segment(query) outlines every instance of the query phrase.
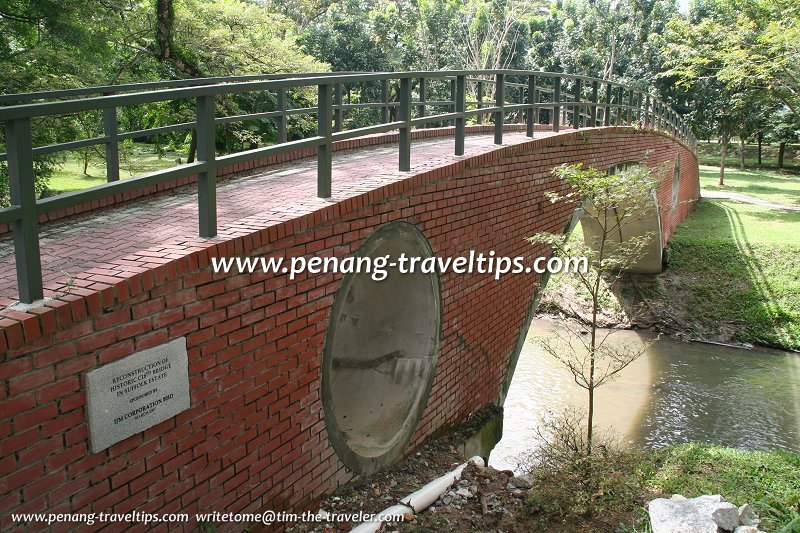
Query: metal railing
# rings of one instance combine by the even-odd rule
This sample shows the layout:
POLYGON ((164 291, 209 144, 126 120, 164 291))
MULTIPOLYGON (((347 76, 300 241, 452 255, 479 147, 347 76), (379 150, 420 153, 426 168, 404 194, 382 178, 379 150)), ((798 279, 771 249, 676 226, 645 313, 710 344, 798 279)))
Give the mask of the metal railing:
POLYGON ((317 196, 331 197, 332 149, 336 141, 395 130, 399 131, 399 171, 410 171, 411 128, 428 124, 452 123, 455 127, 455 155, 464 155, 466 121, 474 116, 480 125, 487 114, 493 117, 495 145, 503 143, 503 128, 506 118, 527 123, 526 135, 533 138, 536 124, 549 124, 555 132, 568 125, 574 128, 630 125, 669 133, 694 149, 696 142, 688 127, 672 108, 652 95, 611 81, 567 74, 509 70, 369 73, 324 73, 254 76, 183 80, 10 95, 0 95, 0 103, 25 101, 30 103, 0 107, 0 121, 5 123, 7 153, 0 155, 8 164, 11 206, 0 210, 0 223, 12 223, 20 301, 29 303, 43 297, 38 228, 38 216, 122 193, 191 176, 197 176, 200 237, 211 238, 217 234, 216 197, 216 171, 219 166, 237 164, 309 147, 317 147, 317 196), (34 156, 100 145, 105 145, 107 184, 37 200, 34 185, 34 156), (197 161, 119 181, 119 141, 190 129, 196 131, 197 161), (103 136, 44 146, 32 146, 31 118, 71 115, 101 109, 103 113, 103 136), (187 99, 195 100, 195 121, 119 133, 118 110, 123 107, 187 99), (220 124, 256 120, 275 120, 278 144, 217 156, 214 129, 220 124), (277 110, 222 117, 216 116, 216 97, 266 91, 274 92, 277 110), (287 117, 294 115, 316 115, 317 135, 287 142, 287 117), (381 101, 359 103, 343 102, 343 87, 379 83, 381 101), (379 124, 343 130, 345 113, 358 108, 379 108, 379 124), (316 86, 318 104, 314 107, 288 108, 287 91, 316 86), (449 100, 427 100, 432 82, 440 85, 438 93, 449 92, 449 100), (58 98, 69 98, 62 101, 38 101, 58 98), (467 99, 468 86, 475 99, 467 99), (412 87, 416 89, 417 99, 412 99, 412 87))

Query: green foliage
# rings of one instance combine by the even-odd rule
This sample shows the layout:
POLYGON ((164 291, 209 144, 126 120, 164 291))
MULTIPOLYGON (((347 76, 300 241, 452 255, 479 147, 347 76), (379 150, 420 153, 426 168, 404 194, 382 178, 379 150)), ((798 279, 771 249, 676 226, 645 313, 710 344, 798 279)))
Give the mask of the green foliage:
POLYGON ((664 36, 663 49, 668 69, 663 75, 675 79, 687 92, 689 100, 694 101, 694 129, 702 136, 718 130, 724 135, 735 134, 745 139, 755 132, 768 127, 771 115, 781 107, 791 111, 794 125, 800 123, 800 80, 798 68, 800 55, 800 2, 793 0, 735 2, 731 0, 701 0, 694 4, 691 16, 687 19, 672 19, 664 36))
POLYGON ((658 183, 645 166, 635 166, 615 174, 579 165, 558 166, 553 173, 570 186, 566 193, 549 193, 550 201, 565 203, 579 210, 584 237, 583 241, 572 239, 567 234, 538 233, 527 240, 540 248, 540 253, 551 253, 561 257, 585 257, 592 267, 586 272, 578 270, 570 273, 577 283, 588 295, 590 302, 590 318, 586 320, 590 335, 584 336, 580 330, 567 327, 567 333, 542 340, 542 348, 569 371, 577 385, 585 389, 588 395, 586 453, 591 456, 593 437, 594 395, 595 389, 610 381, 643 353, 647 347, 605 342, 612 333, 599 334, 599 316, 603 301, 608 297, 609 289, 625 269, 633 265, 641 256, 645 247, 654 236, 648 232, 642 235, 631 234, 627 229, 630 225, 655 215, 656 205, 653 195, 658 183))
POLYGON ((530 513, 539 517, 545 530, 548 523, 559 523, 565 520, 587 519, 598 515, 624 512, 631 514, 646 503, 646 486, 657 470, 649 463, 652 454, 634 449, 625 449, 608 435, 596 436, 594 446, 596 453, 588 453, 588 443, 582 427, 584 423, 583 417, 570 409, 549 418, 540 427, 541 445, 522 458, 520 468, 531 475, 534 481, 526 502, 530 513))
POLYGON ((692 215, 679 227, 670 242, 671 254, 669 269, 673 276, 683 280, 683 301, 675 301, 676 306, 685 307, 690 316, 709 327, 733 326, 736 332, 735 339, 744 342, 760 342, 791 349, 800 349, 800 251, 795 238, 800 232, 800 213, 780 211, 752 205, 723 201, 706 201, 699 203, 692 215))
POLYGON ((748 502, 760 516, 762 523, 759 528, 768 531, 794 531, 788 528, 790 523, 800 524, 800 487, 797 483, 797 473, 800 469, 800 456, 787 452, 779 451, 769 452, 740 450, 714 446, 690 444, 664 449, 657 454, 657 461, 661 464, 651 482, 652 489, 668 494, 678 493, 690 498, 706 494, 721 494, 726 500, 738 506, 748 502))
MULTIPOLYGON (((172 8, 170 38, 174 52, 166 58, 153 38, 157 33, 158 20, 153 3, 135 0, 116 3, 38 0, 10 0, 0 5, 0 69, 4 74, 2 92, 24 92, 127 82, 140 82, 193 75, 214 76, 327 70, 329 66, 302 52, 297 41, 297 31, 291 19, 267 9, 264 4, 241 0, 166 0, 172 8)), ((68 116, 38 119, 33 122, 34 145, 38 146, 102 136, 102 117, 100 112, 87 112, 68 116)), ((119 109, 119 131, 129 131, 194 121, 194 103, 189 101, 171 101, 119 109)), ((217 146, 223 153, 276 142, 276 133, 273 120, 258 120, 244 123, 231 123, 217 129, 217 146)), ((262 93, 232 96, 220 101, 219 115, 275 110, 275 95, 262 93)), ((35 175, 37 192, 41 195, 47 191, 47 181, 65 160, 64 153, 36 159, 35 175)), ((156 146, 161 152, 186 149, 189 143, 186 131, 158 135, 143 140, 156 146)), ((85 165, 79 174, 104 160, 104 147, 98 144, 78 151, 85 165)), ((315 127, 307 117, 292 117, 288 130, 294 138, 312 134, 315 127)), ((315 105, 316 93, 301 89, 289 93, 290 106, 300 107, 315 105)), ((0 167, 0 205, 8 205, 7 168, 3 163, 0 167)), ((0 150, 4 150, 4 133, 0 132, 0 150)))
MULTIPOLYGON (((567 0, 554 3, 548 17, 534 21, 532 38, 535 44, 528 52, 530 65, 536 69, 584 74, 598 77, 618 79, 642 88, 655 87, 659 82, 656 77, 661 70, 660 36, 669 20, 678 16, 676 6, 668 2, 652 1, 606 1, 590 2, 582 0, 567 0)), ((659 90, 667 90, 665 83, 659 90)))
MULTIPOLYGON (((705 191, 720 191, 746 194, 766 201, 778 204, 800 206, 800 175, 786 174, 761 170, 750 169, 742 171, 729 171, 726 176, 726 185, 723 189, 717 185, 714 167, 700 165, 700 180, 701 188, 705 191)), ((764 225, 758 224, 751 230, 758 231, 764 225)))
POLYGON ((657 497, 678 494, 691 498, 706 494, 721 494, 725 500, 737 505, 750 504, 761 518, 760 530, 791 533, 800 525, 800 488, 797 483, 797 473, 800 469, 800 455, 782 451, 748 451, 709 445, 689 444, 668 447, 655 451, 640 451, 607 446, 601 456, 589 457, 574 453, 575 445, 582 433, 574 418, 563 416, 547 424, 551 437, 540 450, 526 458, 525 467, 537 479, 527 501, 529 512, 539 520, 543 529, 568 523, 576 530, 590 530, 595 523, 592 517, 608 515, 619 517, 619 532, 649 531, 645 502, 657 497))

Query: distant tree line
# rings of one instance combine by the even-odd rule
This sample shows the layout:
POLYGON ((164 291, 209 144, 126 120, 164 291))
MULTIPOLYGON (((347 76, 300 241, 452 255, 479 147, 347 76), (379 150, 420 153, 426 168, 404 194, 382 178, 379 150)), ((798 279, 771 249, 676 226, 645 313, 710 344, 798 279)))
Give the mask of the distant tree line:
MULTIPOLYGON (((347 0, 59 0, 0 0, 0 92, 10 93, 180 78, 309 71, 379 71, 512 68, 574 73, 612 79, 658 93, 687 118, 699 138, 719 138, 725 148, 731 140, 785 143, 797 142, 800 125, 800 0, 693 0, 688 14, 680 13, 674 0, 347 0)), ((194 113, 192 101, 177 101, 126 109, 119 118, 123 130, 148 128, 190 120, 194 113)), ((88 115, 38 121, 35 125, 35 144, 47 144, 100 135, 101 121, 88 115)), ((226 125, 217 130, 217 146, 223 152, 276 142, 274 122, 263 120, 226 125)), ((222 114, 236 114, 250 109, 273 110, 277 104, 273 93, 232 96, 218 102, 222 114)), ((145 139, 161 147, 182 150, 192 157, 192 133, 178 132, 145 139)), ((44 189, 47 177, 63 160, 60 156, 37 158, 38 187, 44 189)), ((375 85, 347 87, 349 102, 376 101, 379 89, 375 85)), ((297 138, 314 133, 315 121, 298 115, 290 120, 290 135, 297 138)), ((347 114, 350 125, 368 123, 378 111, 359 109, 347 114)), ((310 90, 290 93, 291 105, 313 105, 314 95, 310 90)), ((450 95, 445 84, 431 84, 431 97, 450 95)), ((6 178, 4 166, 0 166, 0 199, 6 178)), ((103 153, 83 152, 84 164, 103 153)))

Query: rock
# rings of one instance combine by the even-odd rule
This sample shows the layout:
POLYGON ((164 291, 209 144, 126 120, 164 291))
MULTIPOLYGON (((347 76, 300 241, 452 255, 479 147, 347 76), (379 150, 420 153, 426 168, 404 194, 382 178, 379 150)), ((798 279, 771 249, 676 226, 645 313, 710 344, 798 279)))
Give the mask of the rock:
POLYGON ((717 508, 712 513, 712 518, 717 525, 722 529, 726 531, 734 531, 739 525, 739 519, 738 508, 734 505, 728 502, 721 502, 717 508))
POLYGON ((760 523, 758 516, 749 504, 745 504, 738 508, 738 514, 739 524, 742 526, 751 526, 757 528, 760 523))
POLYGON ((670 499, 673 500, 687 500, 687 498, 679 494, 673 494, 670 499))
POLYGON ((741 526, 737 527, 734 531, 734 533, 760 533, 757 527, 749 526, 744 525, 746 526, 741 526))
POLYGON ((724 501, 720 495, 706 495, 695 498, 689 499, 671 499, 661 498, 650 501, 648 505, 653 533, 684 533, 690 531, 694 533, 718 533, 720 527, 732 532, 738 524, 738 510, 734 505, 724 501))
POLYGON ((468 489, 464 488, 459 488, 456 492, 457 495, 466 498, 471 498, 472 494, 468 489))
POLYGON ((529 489, 533 487, 533 480, 531 476, 527 475, 520 475, 509 478, 509 484, 510 484, 517 488, 524 489, 529 489))

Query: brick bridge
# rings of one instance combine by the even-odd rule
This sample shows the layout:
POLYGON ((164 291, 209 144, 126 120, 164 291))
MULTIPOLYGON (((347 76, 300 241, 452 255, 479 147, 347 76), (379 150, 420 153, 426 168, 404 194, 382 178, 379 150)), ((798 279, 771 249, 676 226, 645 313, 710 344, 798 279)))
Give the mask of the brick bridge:
MULTIPOLYGON (((653 128, 664 116, 634 100, 600 102, 596 92, 579 110, 575 100, 532 98, 518 105, 529 125, 499 122, 516 119, 494 102, 481 104, 495 116, 495 125, 465 125, 464 77, 455 74, 456 126, 372 134, 339 140, 328 130, 328 145, 304 146, 217 166, 216 204, 216 235, 197 237, 197 221, 205 209, 195 193, 204 175, 174 177, 112 194, 81 197, 69 207, 36 211, 35 225, 44 298, 20 305, 32 286, 15 274, 15 263, 24 256, 25 223, 15 201, 6 220, 17 237, 0 236, 0 528, 26 527, 12 522, 12 513, 241 512, 306 509, 320 496, 411 451, 439 429, 457 424, 481 407, 502 402, 534 305, 538 275, 456 274, 397 276, 373 285, 360 276, 213 273, 211 259, 236 256, 297 257, 344 257, 382 252, 455 257, 493 250, 499 256, 541 256, 549 250, 533 248, 523 239, 539 231, 563 232, 573 215, 571 206, 551 203, 544 194, 566 189, 551 173, 555 165, 580 162, 603 169, 636 160, 667 175, 657 192, 661 248, 699 196, 697 161, 689 138, 677 128, 653 128), (91 433, 87 375, 116 361, 176 344, 188 361, 188 398, 177 414, 133 434, 109 438, 114 428, 91 433), (317 195, 324 157, 332 157, 330 195, 317 195), (405 170, 398 170, 397 155, 403 148, 414 141, 405 170), (552 111, 547 124, 539 124, 542 108, 552 111)), ((24 152, 10 140, 8 157, 12 183, 24 177, 24 152)), ((19 119, 0 111, 9 132, 26 137, 19 119)), ((418 102, 403 101, 404 79, 400 79, 400 116, 418 102)))

